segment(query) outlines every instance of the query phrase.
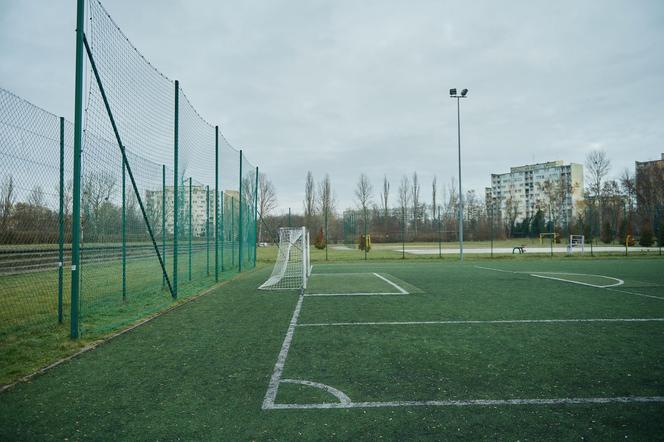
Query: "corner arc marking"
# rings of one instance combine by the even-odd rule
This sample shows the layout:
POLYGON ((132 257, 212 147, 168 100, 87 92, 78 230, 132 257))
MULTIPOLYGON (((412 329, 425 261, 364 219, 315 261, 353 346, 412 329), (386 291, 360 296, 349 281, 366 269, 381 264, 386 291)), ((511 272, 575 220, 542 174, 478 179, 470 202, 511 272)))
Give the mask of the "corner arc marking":
POLYGON ((350 398, 346 394, 339 390, 333 387, 320 383, 305 380, 291 379, 281 379, 281 383, 299 384, 316 388, 323 390, 333 395, 338 399, 340 404, 346 405, 350 405, 352 402, 350 398))

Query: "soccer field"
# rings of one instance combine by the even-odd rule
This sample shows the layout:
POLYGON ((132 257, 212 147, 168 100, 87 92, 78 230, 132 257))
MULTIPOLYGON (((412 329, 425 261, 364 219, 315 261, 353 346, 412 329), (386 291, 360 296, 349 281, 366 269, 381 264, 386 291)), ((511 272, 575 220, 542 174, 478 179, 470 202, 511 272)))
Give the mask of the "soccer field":
POLYGON ((424 261, 315 264, 305 293, 255 290, 269 276, 269 267, 261 268, 57 368, 27 384, 20 384, 0 396, 0 438, 77 439, 91 438, 200 439, 445 439, 522 439, 619 438, 656 439, 664 433, 664 281, 661 259, 531 259, 523 260, 479 260, 460 263, 424 261))

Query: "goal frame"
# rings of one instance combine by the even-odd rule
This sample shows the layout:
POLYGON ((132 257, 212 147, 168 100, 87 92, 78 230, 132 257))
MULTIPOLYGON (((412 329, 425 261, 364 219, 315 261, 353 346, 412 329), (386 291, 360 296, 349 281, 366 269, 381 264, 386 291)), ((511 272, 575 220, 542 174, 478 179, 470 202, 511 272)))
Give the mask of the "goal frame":
POLYGON ((575 247, 579 247, 579 245, 581 249, 581 253, 583 254, 585 250, 585 235, 578 235, 570 234, 569 238, 568 249, 568 253, 571 255, 575 247))
POLYGON ((311 273, 309 235, 308 231, 305 226, 296 228, 288 227, 280 227, 279 233, 278 255, 271 274, 269 278, 257 288, 260 290, 299 290, 302 292, 306 289, 308 280, 311 273), (297 268, 298 263, 301 268, 297 268), (296 237, 293 241, 293 235, 296 237), (294 269, 290 266, 296 266, 294 269))

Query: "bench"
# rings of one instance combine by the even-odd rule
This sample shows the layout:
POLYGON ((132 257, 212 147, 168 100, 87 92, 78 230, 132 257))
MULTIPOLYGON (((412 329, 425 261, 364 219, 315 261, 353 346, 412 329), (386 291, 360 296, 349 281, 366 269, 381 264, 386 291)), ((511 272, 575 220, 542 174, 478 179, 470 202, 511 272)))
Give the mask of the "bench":
POLYGON ((526 250, 525 249, 526 245, 519 245, 521 246, 517 246, 513 247, 512 253, 514 254, 517 250, 518 251, 520 255, 521 254, 525 253, 526 250))

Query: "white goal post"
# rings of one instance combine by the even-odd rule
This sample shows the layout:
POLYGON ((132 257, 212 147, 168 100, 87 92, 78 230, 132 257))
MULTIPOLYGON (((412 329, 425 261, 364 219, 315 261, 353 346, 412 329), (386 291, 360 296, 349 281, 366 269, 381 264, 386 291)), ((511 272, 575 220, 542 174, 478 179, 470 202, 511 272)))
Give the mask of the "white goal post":
POLYGON ((576 248, 580 248, 582 254, 584 253, 585 237, 584 235, 570 235, 569 240, 568 248, 568 252, 571 254, 574 250, 576 248))
POLYGON ((309 241, 309 233, 305 227, 300 227, 296 228, 279 228, 279 236, 278 255, 271 276, 258 288, 262 290, 304 290, 307 286, 307 282, 311 272, 309 241))

